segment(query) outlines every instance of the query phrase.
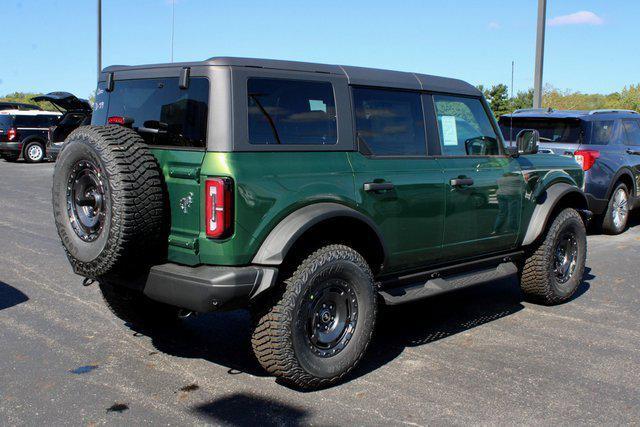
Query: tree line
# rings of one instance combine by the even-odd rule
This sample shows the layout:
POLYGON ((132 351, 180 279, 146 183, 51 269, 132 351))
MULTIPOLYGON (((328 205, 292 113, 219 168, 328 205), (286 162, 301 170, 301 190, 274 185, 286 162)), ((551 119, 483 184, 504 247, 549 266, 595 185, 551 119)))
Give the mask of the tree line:
MULTIPOLYGON (((588 94, 567 90, 560 90, 550 85, 546 85, 543 91, 543 97, 542 104, 543 108, 551 108, 559 110, 584 110, 607 109, 626 109, 640 111, 640 84, 623 87, 621 91, 608 94, 588 94)), ((518 92, 514 97, 509 96, 508 87, 503 84, 497 84, 489 88, 479 85, 478 89, 482 91, 496 117, 513 112, 517 109, 532 108, 533 104, 533 89, 518 92)))

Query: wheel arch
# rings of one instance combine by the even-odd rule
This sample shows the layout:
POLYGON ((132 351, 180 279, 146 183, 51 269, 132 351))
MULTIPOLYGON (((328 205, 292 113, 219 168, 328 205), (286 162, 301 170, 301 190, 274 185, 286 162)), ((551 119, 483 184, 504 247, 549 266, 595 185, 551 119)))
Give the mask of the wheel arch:
POLYGON ((559 182, 551 185, 544 190, 538 197, 538 203, 535 207, 528 226, 522 245, 526 246, 534 242, 542 233, 546 228, 550 220, 561 210, 568 207, 578 210, 584 217, 588 210, 588 205, 587 200, 583 192, 576 187, 563 182, 559 182))
POLYGON ((29 144, 33 142, 37 142, 41 144, 43 151, 45 157, 46 155, 46 140, 41 137, 36 135, 32 135, 25 138, 21 141, 22 146, 21 149, 21 153, 24 157, 26 154, 26 148, 29 144))
POLYGON ((610 199, 615 188, 619 183, 624 183, 628 188, 631 193, 630 196, 634 197, 638 194, 637 189, 635 185, 635 181, 633 177, 633 173, 626 167, 621 169, 615 174, 607 191, 607 195, 606 199, 609 200, 610 199))
POLYGON ((297 254, 306 246, 324 241, 340 242, 350 244, 366 258, 374 273, 380 270, 386 261, 387 253, 382 236, 374 222, 364 214, 350 207, 336 203, 322 202, 303 207, 286 216, 269 234, 252 260, 253 264, 270 265, 281 265, 293 254, 297 254))

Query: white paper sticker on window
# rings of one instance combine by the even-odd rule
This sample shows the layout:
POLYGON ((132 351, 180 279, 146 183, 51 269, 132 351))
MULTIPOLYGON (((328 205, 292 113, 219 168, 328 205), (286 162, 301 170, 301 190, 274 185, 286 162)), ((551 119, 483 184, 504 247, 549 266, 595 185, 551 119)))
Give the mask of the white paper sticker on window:
POLYGON ((323 100, 316 100, 310 99, 309 101, 310 111, 322 111, 326 113, 327 111, 327 107, 323 100))
POLYGON ((456 122, 456 116, 441 116, 441 123, 443 138, 443 142, 444 146, 458 146, 458 140, 456 122))

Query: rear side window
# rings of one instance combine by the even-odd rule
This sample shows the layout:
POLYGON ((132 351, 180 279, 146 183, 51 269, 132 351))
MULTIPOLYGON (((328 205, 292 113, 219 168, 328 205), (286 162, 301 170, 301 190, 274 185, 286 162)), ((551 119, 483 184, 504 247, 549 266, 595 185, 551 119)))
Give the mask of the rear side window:
POLYGON ((591 138, 590 139, 589 144, 594 145, 607 145, 612 140, 613 136, 613 131, 615 122, 612 120, 607 120, 605 121, 596 121, 592 122, 591 138))
POLYGON ((8 128, 13 126, 13 118, 15 117, 7 114, 0 114, 0 127, 4 128, 8 128))
POLYGON ((353 94, 355 108, 357 137, 360 144, 364 144, 372 154, 382 156, 422 156, 426 154, 426 141, 421 96, 417 93, 375 89, 355 88, 353 94))
POLYGON ((442 155, 447 156, 482 155, 499 155, 500 151, 497 137, 487 113, 479 99, 461 97, 433 95, 437 117, 439 133, 441 144, 442 155))
MULTIPOLYGON (((178 78, 144 79, 115 81, 114 88, 109 97, 107 117, 118 116, 133 119, 133 128, 142 136, 146 143, 155 146, 201 148, 206 146, 207 117, 208 111, 209 84, 206 78, 194 77, 190 79, 188 89, 180 89, 178 78)), ((106 102, 103 97, 96 96, 98 102, 106 102)), ((97 122, 94 118, 94 124, 104 124, 97 122)), ((98 115, 104 118, 104 114, 98 115)), ((103 103, 102 109, 106 108, 103 103)))
POLYGON ((249 143, 254 144, 324 145, 337 143, 337 127, 335 102, 333 88, 330 82, 324 82, 278 79, 253 78, 248 80, 247 86, 248 96, 248 115, 249 143))
POLYGON ((640 122, 637 120, 623 120, 622 122, 626 138, 625 140, 627 145, 640 146, 640 122))
POLYGON ((15 116, 14 125, 18 128, 41 128, 43 129, 48 128, 56 124, 59 120, 59 116, 53 115, 36 115, 34 116, 15 116))

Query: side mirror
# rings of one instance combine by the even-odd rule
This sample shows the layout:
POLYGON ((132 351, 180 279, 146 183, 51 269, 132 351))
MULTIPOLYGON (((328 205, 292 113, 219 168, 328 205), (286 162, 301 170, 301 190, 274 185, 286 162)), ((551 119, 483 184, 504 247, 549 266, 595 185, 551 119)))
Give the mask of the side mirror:
POLYGON ((519 154, 535 154, 538 152, 538 148, 540 137, 538 131, 533 129, 524 129, 519 132, 516 137, 516 144, 519 154))

